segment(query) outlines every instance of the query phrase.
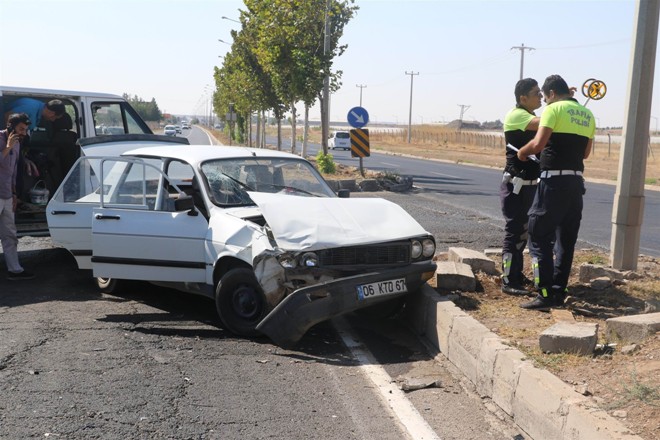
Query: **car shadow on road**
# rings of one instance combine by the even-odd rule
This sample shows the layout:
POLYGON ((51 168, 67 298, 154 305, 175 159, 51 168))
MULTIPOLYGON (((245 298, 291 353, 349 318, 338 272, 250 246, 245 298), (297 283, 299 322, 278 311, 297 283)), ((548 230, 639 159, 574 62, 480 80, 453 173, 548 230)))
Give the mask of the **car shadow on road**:
MULTIPOLYGON (((32 304, 55 301, 95 301, 101 299, 102 294, 94 286, 91 272, 78 270, 74 257, 65 249, 54 248, 44 250, 25 252, 19 252, 19 257, 25 269, 35 274, 35 278, 29 280, 13 281, 8 280, 6 271, 0 272, 0 307, 17 307, 32 304)), ((4 267, 4 258, 0 263, 4 267)))

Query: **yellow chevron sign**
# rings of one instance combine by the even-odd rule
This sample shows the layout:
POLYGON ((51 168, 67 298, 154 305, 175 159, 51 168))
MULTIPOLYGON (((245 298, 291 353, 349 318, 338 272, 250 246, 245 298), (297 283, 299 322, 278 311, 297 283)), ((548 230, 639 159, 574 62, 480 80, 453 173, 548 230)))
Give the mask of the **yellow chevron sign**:
POLYGON ((370 157, 369 134, 368 129, 350 129, 351 151, 351 157, 370 157))

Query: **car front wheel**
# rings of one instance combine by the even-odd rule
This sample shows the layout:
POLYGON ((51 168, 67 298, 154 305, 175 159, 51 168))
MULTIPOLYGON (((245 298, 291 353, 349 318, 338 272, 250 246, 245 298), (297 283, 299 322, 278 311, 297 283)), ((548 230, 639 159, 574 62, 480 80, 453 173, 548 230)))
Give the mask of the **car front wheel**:
POLYGON ((257 324, 269 313, 270 309, 265 296, 252 270, 248 268, 237 268, 229 271, 222 277, 216 288, 215 299, 217 313, 226 329, 239 336, 255 336, 260 334, 256 329, 257 324))

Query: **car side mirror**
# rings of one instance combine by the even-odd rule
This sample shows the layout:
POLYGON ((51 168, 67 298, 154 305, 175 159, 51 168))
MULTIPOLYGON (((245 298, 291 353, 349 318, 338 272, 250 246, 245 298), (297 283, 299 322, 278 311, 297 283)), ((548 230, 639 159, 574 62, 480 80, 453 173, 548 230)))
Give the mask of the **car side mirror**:
POLYGON ((174 202, 174 207, 176 212, 185 211, 189 210, 194 209, 194 201, 192 196, 186 195, 180 195, 174 202))
POLYGON ((350 190, 346 189, 341 189, 337 191, 337 194, 339 198, 350 198, 350 190))

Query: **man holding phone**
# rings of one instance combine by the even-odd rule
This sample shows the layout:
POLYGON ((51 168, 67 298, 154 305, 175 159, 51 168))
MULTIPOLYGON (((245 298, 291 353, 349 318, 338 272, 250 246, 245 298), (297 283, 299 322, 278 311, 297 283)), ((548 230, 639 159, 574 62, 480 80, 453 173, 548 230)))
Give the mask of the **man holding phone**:
POLYGON ((0 239, 7 268, 9 280, 25 280, 34 278, 34 274, 25 270, 19 263, 17 247, 18 243, 17 232, 14 216, 17 204, 16 184, 18 167, 18 161, 20 154, 21 142, 27 135, 30 119, 26 113, 16 113, 9 116, 7 123, 7 129, 0 132, 0 239))

